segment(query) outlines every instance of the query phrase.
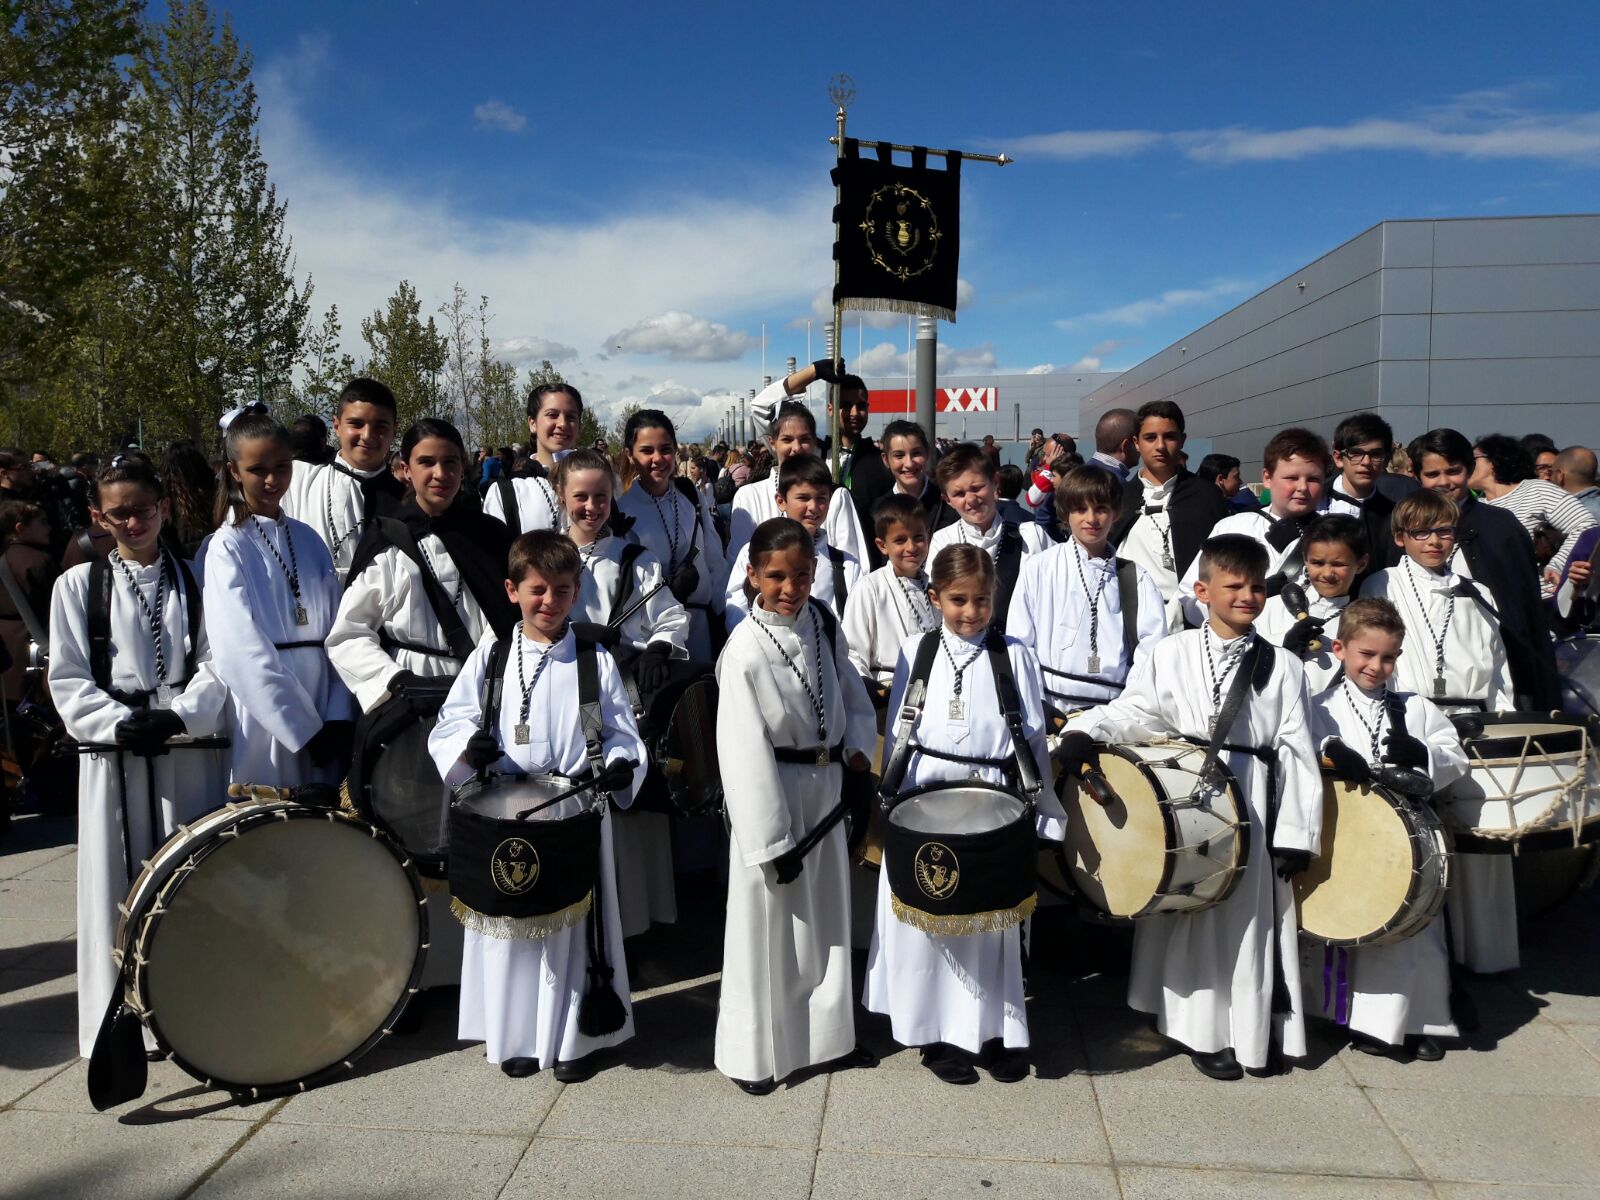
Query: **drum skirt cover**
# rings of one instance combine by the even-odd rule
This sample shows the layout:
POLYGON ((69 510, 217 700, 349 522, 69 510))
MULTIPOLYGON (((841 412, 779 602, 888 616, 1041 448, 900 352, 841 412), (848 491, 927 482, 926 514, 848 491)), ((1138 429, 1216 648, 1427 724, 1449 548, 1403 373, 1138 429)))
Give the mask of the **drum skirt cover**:
POLYGON ((908 793, 885 815, 883 861, 888 874, 893 911, 900 921, 937 936, 960 936, 1002 930, 1018 925, 1032 913, 1036 903, 1037 849, 1032 808, 1016 796, 986 785, 935 786, 908 793))

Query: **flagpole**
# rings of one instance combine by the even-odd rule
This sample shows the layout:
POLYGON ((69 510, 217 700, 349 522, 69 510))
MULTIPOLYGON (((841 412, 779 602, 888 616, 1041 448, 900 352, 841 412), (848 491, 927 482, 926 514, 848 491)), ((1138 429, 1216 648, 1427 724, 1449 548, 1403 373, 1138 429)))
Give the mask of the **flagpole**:
MULTIPOLYGON (((836 383, 829 383, 827 390, 830 419, 830 474, 837 483, 840 477, 839 461, 840 455, 840 419, 839 388, 836 383)), ((840 88, 831 93, 836 103, 836 163, 844 157, 847 97, 840 88)), ((833 327, 835 332, 831 349, 835 376, 839 374, 841 361, 842 331, 842 308, 836 297, 833 307, 833 327)), ((836 215, 842 202, 842 185, 836 183, 835 209, 836 215)), ((839 285, 841 265, 835 257, 835 294, 839 285)), ((835 226, 835 245, 839 242, 842 231, 836 217, 835 226)))

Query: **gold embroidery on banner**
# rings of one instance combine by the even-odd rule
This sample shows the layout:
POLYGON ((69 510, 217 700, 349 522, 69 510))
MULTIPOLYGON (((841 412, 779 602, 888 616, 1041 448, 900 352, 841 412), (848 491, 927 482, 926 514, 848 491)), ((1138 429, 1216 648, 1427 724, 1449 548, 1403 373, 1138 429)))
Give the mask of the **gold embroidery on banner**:
POLYGON ((869 199, 860 228, 864 236, 871 261, 878 267, 902 282, 924 273, 933 265, 943 236, 935 209, 926 196, 902 184, 893 184, 877 189, 869 199))

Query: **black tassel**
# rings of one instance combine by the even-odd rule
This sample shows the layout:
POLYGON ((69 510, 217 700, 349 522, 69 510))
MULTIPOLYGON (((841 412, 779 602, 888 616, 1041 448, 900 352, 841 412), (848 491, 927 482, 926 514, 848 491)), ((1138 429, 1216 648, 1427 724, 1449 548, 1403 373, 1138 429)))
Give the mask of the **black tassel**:
POLYGON ((603 973, 591 969, 588 974, 588 988, 580 1003, 578 1014, 578 1030, 583 1036, 593 1038, 603 1037, 622 1029, 627 1017, 626 1009, 611 983, 611 972, 608 967, 603 973))

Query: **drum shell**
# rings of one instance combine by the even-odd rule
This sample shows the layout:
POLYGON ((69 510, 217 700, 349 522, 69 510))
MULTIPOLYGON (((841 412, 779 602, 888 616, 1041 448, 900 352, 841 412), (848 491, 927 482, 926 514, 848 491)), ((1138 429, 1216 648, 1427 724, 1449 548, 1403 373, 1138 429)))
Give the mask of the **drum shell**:
POLYGON ((1469 761, 1468 775, 1442 791, 1436 801, 1442 817, 1455 834, 1457 850, 1476 853, 1567 847, 1600 835, 1600 774, 1596 768, 1595 749, 1582 718, 1560 713, 1504 713, 1455 717, 1469 761))
POLYGON ((961 917, 1018 908, 1035 900, 1037 847, 1033 807, 1018 795, 987 784, 934 785, 905 792, 886 810, 883 825, 883 861, 892 894, 904 905, 935 917, 961 917), (974 833, 914 828, 907 820, 923 814, 918 811, 961 801, 960 793, 969 793, 968 802, 1010 814, 1003 822, 974 833), (918 866, 958 873, 948 891, 926 887, 919 876, 918 866))
MULTIPOLYGON (((466 907, 485 916, 523 919, 547 916, 582 903, 598 884, 604 808, 597 804, 569 816, 521 820, 484 811, 505 808, 504 793, 523 781, 512 775, 471 782, 456 792, 449 814, 451 848, 447 867, 452 896, 466 907)), ((529 793, 515 803, 530 808, 538 799, 529 793)))
POLYGON ((395 696, 364 716, 358 724, 350 773, 350 802, 356 812, 407 848, 421 875, 443 879, 448 848, 448 792, 427 749, 427 739, 454 682, 453 677, 438 677, 412 682, 404 696, 395 696), (385 786, 389 778, 398 780, 398 787, 385 786), (399 754, 404 760, 397 764, 392 756, 399 754))
POLYGON ((718 694, 713 665, 698 662, 675 660, 669 662, 669 682, 641 702, 640 732, 647 749, 650 767, 631 806, 620 812, 640 811, 695 816, 720 806, 721 782, 715 735, 715 718, 718 694))

